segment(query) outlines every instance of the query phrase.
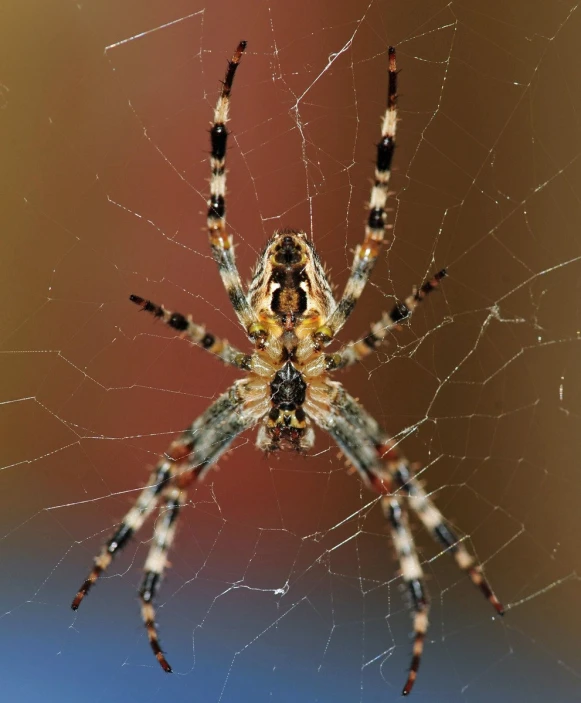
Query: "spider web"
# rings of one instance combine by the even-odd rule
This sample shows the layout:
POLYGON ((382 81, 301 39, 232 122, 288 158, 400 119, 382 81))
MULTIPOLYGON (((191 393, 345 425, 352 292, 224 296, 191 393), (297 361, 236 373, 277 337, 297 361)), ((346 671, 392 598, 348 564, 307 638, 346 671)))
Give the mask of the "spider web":
POLYGON ((126 510, 169 441, 238 376, 128 304, 132 292, 186 313, 239 346, 245 345, 208 252, 204 231, 209 123, 226 60, 241 37, 250 42, 233 91, 227 212, 245 278, 267 237, 279 226, 306 228, 341 287, 346 280, 353 248, 361 238, 379 123, 385 100, 387 44, 396 44, 401 71, 399 141, 393 178, 392 237, 342 340, 364 335, 369 323, 437 269, 448 265, 450 276, 388 347, 340 379, 398 439, 436 501, 481 561, 508 612, 502 622, 417 524, 414 530, 432 597, 431 625, 414 701, 574 701, 580 697, 579 617, 580 293, 581 93, 578 51, 581 13, 573 2, 455 0, 198 4, 194 1, 73 3, 45 1, 3 3, 0 75, 0 117, 5 146, 2 174, 2 458, 0 618, 4 689, 8 700, 159 701, 384 701, 398 698, 410 657, 410 619, 381 511, 321 432, 311 456, 259 456, 252 433, 237 440, 228 459, 187 497, 157 612, 162 642, 176 674, 166 678, 150 654, 136 604, 136 590, 152 527, 148 524, 74 615, 68 606, 100 545, 126 510))

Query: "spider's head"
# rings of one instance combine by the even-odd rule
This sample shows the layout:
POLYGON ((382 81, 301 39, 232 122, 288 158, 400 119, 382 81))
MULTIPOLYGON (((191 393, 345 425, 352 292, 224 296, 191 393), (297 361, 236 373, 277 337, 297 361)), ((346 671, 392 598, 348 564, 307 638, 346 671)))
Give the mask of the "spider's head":
POLYGON ((278 337, 285 336, 284 344, 288 348, 296 347, 297 340, 316 329, 328 315, 334 304, 331 290, 317 253, 304 232, 295 230, 283 229, 274 234, 260 258, 249 287, 249 300, 263 322, 267 324, 271 333, 278 337))

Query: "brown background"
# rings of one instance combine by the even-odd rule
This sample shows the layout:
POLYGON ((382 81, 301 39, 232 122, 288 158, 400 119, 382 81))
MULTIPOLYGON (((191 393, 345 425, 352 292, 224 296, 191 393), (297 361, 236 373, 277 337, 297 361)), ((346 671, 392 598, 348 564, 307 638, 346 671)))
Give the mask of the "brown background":
POLYGON ((392 432, 407 436, 402 449, 425 467, 425 484, 480 558, 509 612, 501 624, 427 537, 417 530, 433 602, 431 636, 414 698, 418 701, 572 701, 580 699, 579 541, 580 437, 579 313, 581 160, 579 43, 581 15, 571 3, 517 1, 227 2, 206 6, 189 1, 72 3, 4 1, 0 14, 1 217, 1 534, 0 627, 4 687, 10 700, 152 700, 168 697, 198 701, 384 701, 397 697, 409 658, 409 622, 380 512, 321 435, 313 456, 262 457, 253 449, 253 434, 237 442, 230 458, 190 497, 159 603, 163 641, 178 675, 164 680, 149 652, 138 619, 135 596, 148 528, 74 618, 67 606, 99 545, 133 499, 160 450, 237 375, 138 313, 126 298, 133 292, 187 313, 238 344, 245 345, 206 247, 204 224, 209 120, 226 60, 241 37, 250 43, 234 88, 229 159, 229 221, 245 278, 267 237, 280 225, 306 228, 341 286, 361 232, 385 94, 387 46, 398 47, 401 118, 393 184, 393 239, 343 337, 351 339, 429 273, 448 264, 451 276, 404 332, 377 358, 343 376, 345 383, 392 432))

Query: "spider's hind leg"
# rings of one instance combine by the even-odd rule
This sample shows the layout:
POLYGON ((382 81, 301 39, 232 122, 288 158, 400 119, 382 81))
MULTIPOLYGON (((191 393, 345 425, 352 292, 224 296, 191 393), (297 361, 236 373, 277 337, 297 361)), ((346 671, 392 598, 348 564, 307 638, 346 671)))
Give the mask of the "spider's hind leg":
POLYGON ((160 644, 155 621, 155 613, 153 602, 167 563, 167 555, 174 538, 177 519, 185 498, 185 492, 176 485, 167 490, 164 496, 164 505, 160 510, 160 515, 155 525, 153 541, 148 554, 144 569, 145 572, 139 592, 141 603, 142 617, 153 653, 164 670, 168 673, 173 672, 164 655, 160 644))
POLYGON ((500 615, 505 611, 484 576, 482 567, 455 535, 442 514, 429 497, 413 473, 410 463, 399 451, 397 444, 380 426, 372 416, 337 382, 327 381, 318 391, 317 398, 309 397, 304 408, 320 427, 330 434, 359 473, 366 485, 380 494, 383 511, 390 527, 403 578, 412 599, 414 638, 413 651, 407 680, 402 691, 404 696, 410 693, 416 679, 428 626, 428 601, 423 572, 417 553, 414 540, 408 526, 406 510, 408 506, 416 514, 427 530, 454 558, 459 568, 466 573, 500 615))
POLYGON ((409 668, 407 681, 402 691, 402 695, 408 695, 411 691, 416 678, 420 663, 429 622, 428 618, 429 610, 429 605, 425 583, 425 579, 412 535, 408 525, 407 515, 396 498, 385 496, 382 500, 382 506, 385 518, 390 524, 392 539, 400 565, 401 575, 408 589, 411 599, 414 616, 413 621, 414 638, 411 663, 409 668))
POLYGON ((419 518, 424 527, 443 548, 452 555, 459 569, 466 573, 474 584, 491 604, 499 615, 504 615, 504 609, 484 575, 482 567, 465 546, 462 540, 457 537, 440 511, 426 493, 418 479, 412 474, 407 462, 401 460, 395 472, 395 477, 402 490, 408 497, 409 506, 419 518))
POLYGON ((111 537, 102 547, 99 553, 95 558, 93 568, 81 586, 71 604, 72 610, 77 610, 84 598, 98 579, 107 569, 116 555, 121 551, 140 528, 156 506, 164 488, 175 473, 179 461, 188 454, 190 437, 185 435, 172 443, 169 453, 170 459, 163 458, 151 472, 148 483, 142 490, 135 503, 127 513, 111 537))

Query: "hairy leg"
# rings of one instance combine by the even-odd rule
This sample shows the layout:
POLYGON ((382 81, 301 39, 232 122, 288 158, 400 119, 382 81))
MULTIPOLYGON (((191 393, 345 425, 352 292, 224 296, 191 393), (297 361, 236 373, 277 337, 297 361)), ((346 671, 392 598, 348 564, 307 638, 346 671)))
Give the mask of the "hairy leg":
POLYGON ((389 47, 387 108, 382 122, 381 136, 377 149, 374 183, 371 190, 368 219, 362 244, 356 248, 350 276, 342 296, 335 309, 326 322, 331 338, 342 328, 351 313, 371 274, 382 246, 387 228, 386 220, 387 216, 386 207, 392 160, 394 154, 397 118, 397 73, 395 48, 389 47))
POLYGON ((248 370, 251 356, 241 352, 227 341, 216 336, 206 330, 205 326, 194 323, 190 316, 185 316, 179 313, 170 311, 162 306, 135 295, 131 295, 130 300, 141 307, 141 309, 148 312, 188 339, 217 357, 227 364, 243 370, 248 370))
POLYGON ((221 93, 215 108, 213 124, 210 131, 211 143, 211 161, 210 196, 208 203, 207 223, 211 248, 224 285, 240 322, 247 333, 257 319, 246 297, 235 261, 232 236, 226 232, 226 172, 225 167, 228 133, 226 127, 228 118, 231 90, 237 68, 247 43, 241 40, 228 66, 221 93))
POLYGON ((327 381, 315 386, 305 405, 305 410, 316 423, 330 434, 352 464, 359 472, 366 484, 380 494, 384 514, 390 525, 402 575, 412 598, 414 636, 413 655, 403 693, 409 694, 416 679, 428 624, 428 600, 423 573, 417 555, 414 541, 407 525, 407 518, 402 506, 402 499, 417 516, 431 536, 452 555, 458 567, 466 573, 500 615, 505 611, 484 576, 482 567, 459 539, 414 475, 410 463, 400 451, 395 442, 363 407, 337 382, 327 381))
POLYGON ((154 532, 154 539, 145 566, 145 573, 140 592, 143 617, 152 649, 164 670, 170 672, 171 668, 163 656, 157 636, 153 600, 166 563, 166 556, 174 535, 175 523, 185 496, 185 488, 193 482, 201 479, 227 449, 236 437, 255 424, 265 414, 265 406, 258 401, 258 390, 246 381, 238 381, 223 394, 184 432, 172 443, 167 453, 159 462, 151 474, 148 483, 114 532, 95 558, 93 567, 72 602, 72 610, 77 610, 81 602, 118 553, 123 549, 142 526, 159 502, 164 501, 154 532))
POLYGON ((372 325, 369 333, 360 340, 349 342, 335 353, 326 355, 326 371, 332 371, 348 367, 362 360, 371 354, 376 352, 385 341, 389 332, 401 330, 401 323, 410 317, 421 302, 434 290, 439 286, 439 282, 447 275, 445 269, 435 274, 432 279, 423 284, 419 289, 415 289, 403 302, 397 302, 389 313, 384 313, 381 319, 372 325))

